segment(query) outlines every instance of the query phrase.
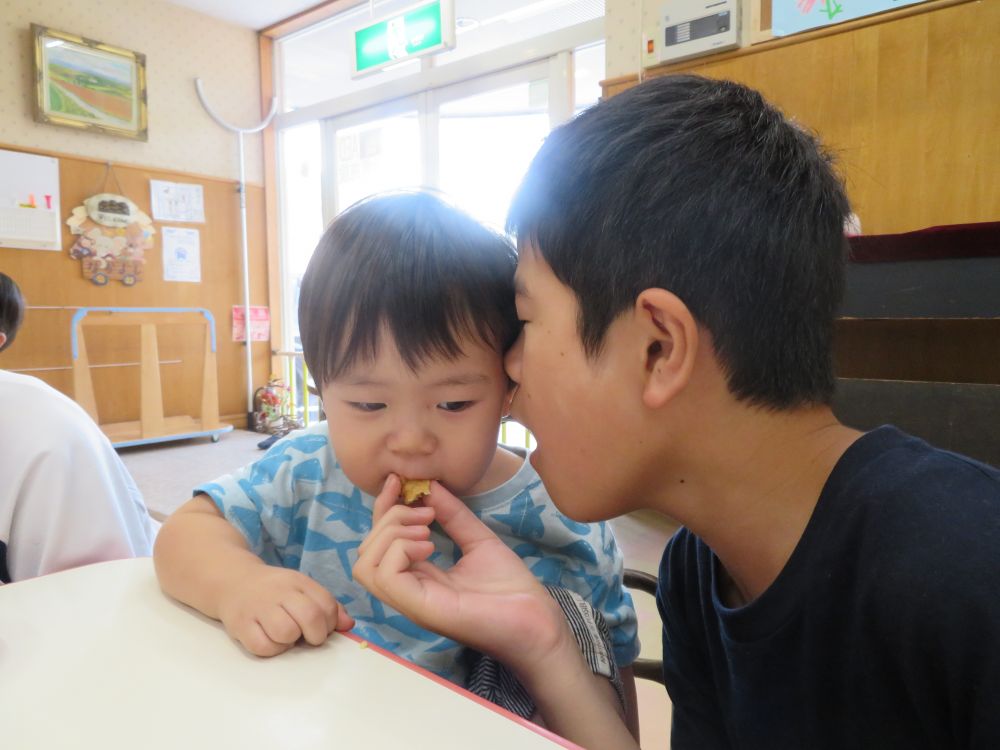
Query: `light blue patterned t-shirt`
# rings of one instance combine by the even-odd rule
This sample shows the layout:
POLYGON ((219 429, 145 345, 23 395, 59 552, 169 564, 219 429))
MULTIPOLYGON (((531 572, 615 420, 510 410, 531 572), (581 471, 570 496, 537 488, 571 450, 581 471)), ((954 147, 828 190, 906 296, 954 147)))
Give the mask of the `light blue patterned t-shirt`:
MULTIPOLYGON (((356 621, 354 633, 457 684, 465 685, 467 662, 460 644, 421 628, 371 595, 351 575, 358 547, 371 529, 374 498, 353 485, 340 468, 329 443, 326 422, 293 433, 276 443, 260 460, 194 490, 209 495, 230 523, 244 535, 253 551, 267 563, 301 571, 326 587, 356 621)), ((463 500, 493 531, 521 557, 541 582, 575 591, 602 613, 610 629, 617 664, 628 667, 638 655, 637 622, 632 600, 623 585, 623 557, 607 523, 585 524, 569 519, 558 511, 529 462, 525 460, 516 475, 496 489, 463 500)), ((434 525, 431 534, 436 550, 430 561, 442 568, 451 567, 460 556, 457 546, 434 525)))

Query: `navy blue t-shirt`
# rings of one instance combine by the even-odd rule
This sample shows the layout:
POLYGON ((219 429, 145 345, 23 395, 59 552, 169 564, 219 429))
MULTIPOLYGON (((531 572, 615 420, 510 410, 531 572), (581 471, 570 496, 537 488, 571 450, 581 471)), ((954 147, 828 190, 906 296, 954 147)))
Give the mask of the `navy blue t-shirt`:
POLYGON ((664 672, 673 707, 672 748, 856 749, 1000 748, 1000 470, 935 448, 892 427, 881 427, 861 437, 842 456, 828 479, 802 537, 780 575, 764 593, 745 607, 727 609, 717 594, 717 559, 705 543, 683 527, 669 542, 661 564, 658 603, 664 624, 664 672))

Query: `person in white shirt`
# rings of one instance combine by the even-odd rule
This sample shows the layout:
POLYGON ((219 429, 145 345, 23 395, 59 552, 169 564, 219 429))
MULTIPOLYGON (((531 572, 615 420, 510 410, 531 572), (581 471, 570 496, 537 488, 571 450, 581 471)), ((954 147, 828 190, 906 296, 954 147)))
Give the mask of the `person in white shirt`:
MULTIPOLYGON (((150 555, 158 524, 150 517, 137 486, 105 435, 78 404, 37 378, 0 370, 0 583, 8 583, 95 562, 150 555)), ((24 302, 16 283, 0 272, 0 353, 10 345, 23 318, 24 302)))

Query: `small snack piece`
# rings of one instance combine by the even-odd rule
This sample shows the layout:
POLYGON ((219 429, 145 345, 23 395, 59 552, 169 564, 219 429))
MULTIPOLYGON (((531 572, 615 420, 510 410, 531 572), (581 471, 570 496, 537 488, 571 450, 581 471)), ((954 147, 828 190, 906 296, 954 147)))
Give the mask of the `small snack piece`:
POLYGON ((409 505, 422 498, 430 494, 430 479, 413 479, 411 480, 403 479, 401 489, 401 495, 405 504, 409 505))

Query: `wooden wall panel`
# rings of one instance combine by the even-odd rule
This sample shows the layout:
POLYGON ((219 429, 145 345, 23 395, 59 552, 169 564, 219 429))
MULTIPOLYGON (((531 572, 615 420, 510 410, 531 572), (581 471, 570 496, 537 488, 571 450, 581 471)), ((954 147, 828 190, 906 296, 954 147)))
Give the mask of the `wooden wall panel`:
MULTIPOLYGON (((0 268, 18 282, 30 306, 204 307, 210 310, 216 320, 220 414, 224 420, 242 425, 246 410, 243 345, 231 341, 231 306, 242 303, 239 200, 236 182, 128 165, 113 165, 122 192, 150 216, 149 179, 202 184, 204 191, 206 224, 174 224, 200 230, 202 283, 167 282, 163 280, 161 222, 154 222, 157 232, 153 249, 146 254, 145 279, 129 289, 114 280, 100 288, 82 277, 79 262, 62 253, 0 248, 0 268)), ((160 360, 181 360, 179 364, 161 364, 165 415, 197 414, 200 407, 200 363, 202 342, 198 326, 172 326, 161 329, 159 340, 160 360)), ((71 309, 30 309, 14 345, 0 356, 0 367, 5 369, 67 367, 71 364, 70 331, 71 309)), ((118 368, 94 368, 94 384, 102 423, 139 419, 138 366, 118 368)), ((63 220, 88 196, 104 190, 105 163, 53 153, 60 159, 60 183, 63 220)), ((247 190, 252 305, 268 305, 268 288, 262 187, 250 185, 247 190)), ((138 329, 101 329, 88 336, 88 351, 93 364, 139 362, 138 329)), ((269 343, 254 343, 254 384, 263 385, 269 374, 269 343)), ((72 397, 72 376, 68 369, 31 373, 72 397)), ((68 250, 73 240, 63 224, 63 244, 68 250)), ((119 192, 113 180, 108 180, 107 191, 119 192)))
MULTIPOLYGON (((901 232, 937 225, 997 220, 1000 215, 1000 138, 995 137, 1000 117, 1000 92, 995 65, 1000 56, 1000 2, 980 1, 941 5, 885 20, 876 18, 804 36, 770 42, 729 54, 650 69, 648 77, 683 71, 743 82, 759 90, 791 116, 812 129, 837 156, 852 202, 866 234, 901 232)), ((635 77, 605 81, 605 95, 611 96, 636 84, 635 77)))
POLYGON ((834 350, 838 376, 848 378, 991 384, 1000 383, 1000 321, 989 319, 841 319, 836 322, 834 350))

